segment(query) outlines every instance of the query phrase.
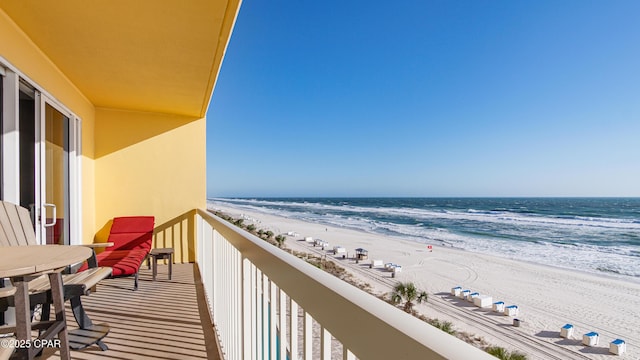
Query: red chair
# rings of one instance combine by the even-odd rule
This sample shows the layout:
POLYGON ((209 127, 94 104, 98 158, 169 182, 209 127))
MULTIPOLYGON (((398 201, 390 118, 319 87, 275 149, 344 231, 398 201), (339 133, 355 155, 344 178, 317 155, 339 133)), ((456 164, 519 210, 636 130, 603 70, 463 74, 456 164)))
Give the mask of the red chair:
MULTIPOLYGON (((112 277, 130 276, 134 274, 134 290, 138 289, 138 275, 139 269, 142 263, 147 257, 151 249, 154 226, 154 216, 133 216, 131 217, 120 217, 114 218, 108 239, 108 243, 113 243, 113 246, 105 248, 104 251, 96 256, 97 262, 100 266, 112 267, 112 277)), ((90 264, 85 263, 78 271, 82 271, 88 268, 90 264)))

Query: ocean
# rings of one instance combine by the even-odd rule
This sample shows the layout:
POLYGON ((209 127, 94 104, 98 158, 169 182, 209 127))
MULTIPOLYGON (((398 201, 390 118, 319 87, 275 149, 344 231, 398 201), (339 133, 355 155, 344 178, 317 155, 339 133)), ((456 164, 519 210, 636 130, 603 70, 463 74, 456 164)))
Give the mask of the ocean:
POLYGON ((210 200, 213 204, 217 202, 239 208, 287 217, 326 225, 359 230, 375 234, 393 236, 427 244, 448 246, 465 250, 588 272, 604 274, 640 282, 640 198, 250 198, 216 198, 210 200))

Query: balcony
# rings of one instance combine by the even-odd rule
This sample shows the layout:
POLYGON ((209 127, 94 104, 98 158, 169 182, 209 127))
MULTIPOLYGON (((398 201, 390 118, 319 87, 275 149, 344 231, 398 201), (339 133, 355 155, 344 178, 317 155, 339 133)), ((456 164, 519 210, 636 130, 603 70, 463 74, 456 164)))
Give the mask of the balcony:
MULTIPOLYGON (((105 340, 110 350, 103 352, 96 348, 72 352, 73 358, 161 359, 220 358, 228 359, 495 359, 489 355, 320 270, 256 237, 234 227, 203 210, 195 210, 177 220, 174 226, 159 231, 183 234, 196 239, 186 241, 196 246, 197 263, 175 265, 173 281, 168 281, 160 268, 157 282, 151 282, 150 271, 142 269, 140 291, 131 291, 131 278, 105 279, 96 292, 84 300, 85 307, 95 321, 110 323, 112 330, 105 340)), ((46 357, 53 359, 57 356, 50 353, 46 357)))
MULTIPOLYGON (((140 275, 140 287, 138 291, 132 291, 133 279, 129 277, 103 280, 98 286, 97 292, 83 298, 83 305, 95 323, 109 322, 111 330, 105 341, 110 350, 103 352, 96 345, 80 351, 71 351, 72 359, 216 359, 217 353, 215 338, 202 292, 202 286, 198 284, 197 267, 193 264, 174 264, 172 281, 167 280, 166 266, 159 266, 157 281, 152 283, 151 271, 143 265, 140 275)), ((52 359, 59 359, 58 352, 48 351, 43 358, 52 359)), ((70 328, 74 328, 73 314, 68 310, 67 317, 70 328)))

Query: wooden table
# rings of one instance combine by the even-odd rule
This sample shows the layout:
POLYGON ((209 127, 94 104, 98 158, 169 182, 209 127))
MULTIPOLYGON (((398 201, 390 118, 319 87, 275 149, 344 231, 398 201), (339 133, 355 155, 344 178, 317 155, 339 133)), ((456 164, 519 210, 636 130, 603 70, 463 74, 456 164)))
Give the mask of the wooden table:
MULTIPOLYGON (((40 275, 47 274, 49 278, 56 315, 56 320, 47 324, 49 328, 44 332, 43 337, 52 338, 57 334, 60 341, 60 355, 62 359, 70 359, 64 304, 64 296, 61 272, 66 266, 84 261, 91 256, 92 250, 82 246, 48 245, 32 245, 24 246, 0 247, 0 278, 11 278, 16 290, 15 294, 16 328, 15 333, 18 340, 31 341, 31 333, 32 327, 30 313, 28 285, 29 280, 40 275)), ((32 359, 40 349, 32 347, 25 349, 17 349, 27 354, 27 358, 32 359)))

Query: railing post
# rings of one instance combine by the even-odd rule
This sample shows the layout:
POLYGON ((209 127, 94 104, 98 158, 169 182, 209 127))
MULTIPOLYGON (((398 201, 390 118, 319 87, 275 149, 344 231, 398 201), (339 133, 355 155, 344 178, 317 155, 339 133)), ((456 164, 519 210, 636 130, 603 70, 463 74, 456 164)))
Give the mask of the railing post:
POLYGON ((280 288, 279 295, 279 356, 279 360, 287 360, 286 352, 287 346, 287 323, 286 319, 287 313, 287 296, 285 292, 280 288))
POLYGON ((356 360, 355 355, 349 351, 347 347, 345 345, 343 348, 343 360, 356 360))
POLYGON ((312 349, 313 345, 312 328, 313 319, 312 319, 311 315, 304 311, 304 325, 303 323, 304 331, 304 336, 303 340, 304 344, 304 360, 312 360, 312 349))
POLYGON ((263 359, 269 359, 270 351, 270 319, 269 296, 269 281, 267 276, 262 272, 262 305, 263 309, 262 318, 262 329, 263 335, 262 339, 263 347, 263 359))
POLYGON ((241 290, 242 290, 241 296, 242 302, 242 353, 239 359, 254 359, 251 354, 252 338, 251 314, 252 310, 251 283, 251 264, 248 259, 242 258, 241 262, 242 270, 241 290))
POLYGON ((256 285, 255 283, 256 293, 257 310, 256 317, 256 331, 257 349, 258 359, 265 359, 265 344, 264 339, 265 335, 264 328, 264 311, 265 313, 264 299, 263 286, 262 288, 263 279, 262 272, 256 268, 256 285))
POLYGON ((234 310, 235 343, 235 358, 242 359, 244 338, 242 337, 244 325, 243 322, 243 290, 243 259, 237 250, 233 248, 234 260, 234 288, 232 289, 234 296, 233 302, 235 303, 234 310))
POLYGON ((298 323, 298 304, 293 300, 289 297, 290 309, 290 327, 289 325, 290 333, 290 360, 299 360, 298 341, 298 331, 299 327, 298 323))
POLYGON ((321 344, 320 349, 321 347, 321 353, 320 358, 323 360, 331 360, 331 335, 329 331, 325 328, 321 326, 321 338, 320 340, 321 344))
POLYGON ((259 332, 258 320, 261 316, 259 312, 260 303, 258 299, 259 294, 258 287, 257 269, 252 263, 251 265, 251 309, 251 334, 252 344, 251 355, 251 359, 257 360, 259 355, 259 343, 258 330, 259 332))
POLYGON ((276 327, 278 317, 277 310, 277 290, 275 284, 271 281, 269 281, 269 309, 270 307, 269 316, 269 322, 270 344, 270 360, 276 360, 278 351, 277 346, 277 325, 276 327))

